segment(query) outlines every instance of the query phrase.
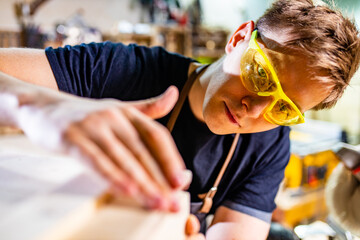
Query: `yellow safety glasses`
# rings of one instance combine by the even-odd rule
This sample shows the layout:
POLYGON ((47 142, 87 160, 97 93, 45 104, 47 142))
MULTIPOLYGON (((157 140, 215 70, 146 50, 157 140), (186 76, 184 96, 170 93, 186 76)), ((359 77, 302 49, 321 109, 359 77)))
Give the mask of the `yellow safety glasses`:
POLYGON ((256 41, 258 33, 258 31, 254 30, 248 47, 242 57, 240 65, 241 73, 241 79, 246 89, 260 96, 273 96, 273 101, 264 111, 264 118, 269 122, 274 124, 287 126, 292 125, 299 124, 304 122, 304 116, 298 108, 286 95, 282 89, 280 82, 274 69, 269 60, 256 41))

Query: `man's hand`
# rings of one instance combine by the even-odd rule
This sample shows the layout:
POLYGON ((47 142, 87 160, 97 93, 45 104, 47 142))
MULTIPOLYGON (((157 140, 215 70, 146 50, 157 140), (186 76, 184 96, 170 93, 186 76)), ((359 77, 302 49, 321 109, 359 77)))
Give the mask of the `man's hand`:
POLYGON ((200 224, 196 216, 192 214, 190 214, 187 220, 185 227, 186 240, 205 240, 205 236, 201 233, 199 233, 200 231, 200 224))
POLYGON ((81 158, 85 159, 112 184, 114 188, 121 192, 141 199, 144 205, 152 209, 172 210, 176 211, 179 207, 177 202, 172 195, 172 191, 181 187, 186 180, 183 172, 185 168, 183 161, 169 132, 165 127, 152 119, 164 116, 170 112, 178 98, 178 90, 174 87, 170 87, 165 93, 156 98, 134 102, 123 102, 109 99, 103 100, 91 100, 54 92, 42 91, 34 95, 28 94, 18 100, 20 107, 16 115, 17 124, 32 141, 57 151, 73 154, 80 153, 81 158))

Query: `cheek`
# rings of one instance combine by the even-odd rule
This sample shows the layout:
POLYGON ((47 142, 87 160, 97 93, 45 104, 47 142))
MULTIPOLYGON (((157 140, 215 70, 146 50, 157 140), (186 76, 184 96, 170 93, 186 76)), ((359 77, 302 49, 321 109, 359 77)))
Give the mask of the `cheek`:
POLYGON ((233 75, 224 74, 224 75, 218 77, 211 81, 210 82, 206 91, 206 93, 205 97, 209 102, 211 98, 219 98, 223 99, 225 98, 229 98, 235 101, 237 99, 241 99, 241 98, 245 93, 244 88, 241 82, 240 77, 233 75))
POLYGON ((220 121, 222 113, 221 114, 221 109, 220 105, 221 101, 215 96, 211 97, 210 97, 204 102, 203 109, 203 115, 205 123, 206 123, 211 130, 216 126, 218 125, 221 126, 220 121))
POLYGON ((204 104, 203 109, 203 117, 205 122, 207 126, 213 133, 221 135, 224 134, 228 134, 236 132, 236 127, 229 123, 226 117, 224 103, 219 98, 213 97, 212 99, 211 97, 207 103, 208 104, 204 104))
POLYGON ((207 108, 212 108, 214 104, 215 104, 223 98, 225 92, 227 87, 225 86, 229 83, 229 79, 227 76, 219 74, 215 74, 211 79, 207 87, 205 94, 203 105, 203 111, 207 108))

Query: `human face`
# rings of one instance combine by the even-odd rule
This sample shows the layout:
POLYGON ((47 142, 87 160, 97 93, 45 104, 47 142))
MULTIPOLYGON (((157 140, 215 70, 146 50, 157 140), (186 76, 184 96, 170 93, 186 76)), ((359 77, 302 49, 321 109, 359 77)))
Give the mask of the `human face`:
POLYGON ((268 122, 278 125, 283 125, 287 126, 302 123, 304 122, 304 117, 298 108, 284 92, 282 89, 281 85, 274 68, 266 55, 257 43, 258 30, 254 30, 247 49, 242 56, 240 65, 241 79, 243 84, 248 91, 255 93, 260 96, 272 96, 273 100, 265 109, 263 115, 268 122))
MULTIPOLYGON (((234 49, 226 55, 222 62, 222 66, 218 66, 218 71, 210 77, 203 104, 203 117, 210 130, 218 134, 241 133, 248 133, 266 131, 278 126, 269 122, 264 118, 264 114, 268 108, 274 101, 274 96, 259 96, 258 94, 248 90, 241 81, 241 70, 239 68, 242 57, 249 45, 249 41, 243 41, 238 43, 234 49)), ((315 106, 328 96, 329 92, 329 87, 312 79, 306 70, 307 62, 305 57, 291 55, 267 48, 266 47, 266 42, 260 40, 260 46, 273 66, 279 78, 280 83, 285 94, 302 113, 315 106)))

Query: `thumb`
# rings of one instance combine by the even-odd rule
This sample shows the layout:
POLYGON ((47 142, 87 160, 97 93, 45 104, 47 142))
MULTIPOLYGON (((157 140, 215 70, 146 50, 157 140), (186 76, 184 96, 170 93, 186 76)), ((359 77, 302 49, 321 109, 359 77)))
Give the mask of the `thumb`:
POLYGON ((148 99, 135 102, 133 102, 133 106, 148 116, 154 119, 160 118, 166 115, 172 110, 178 99, 179 94, 178 89, 174 86, 170 86, 164 93, 156 97, 148 99))
POLYGON ((196 216, 192 214, 190 214, 187 219, 185 226, 185 234, 189 236, 192 235, 199 233, 200 229, 200 223, 196 216))

